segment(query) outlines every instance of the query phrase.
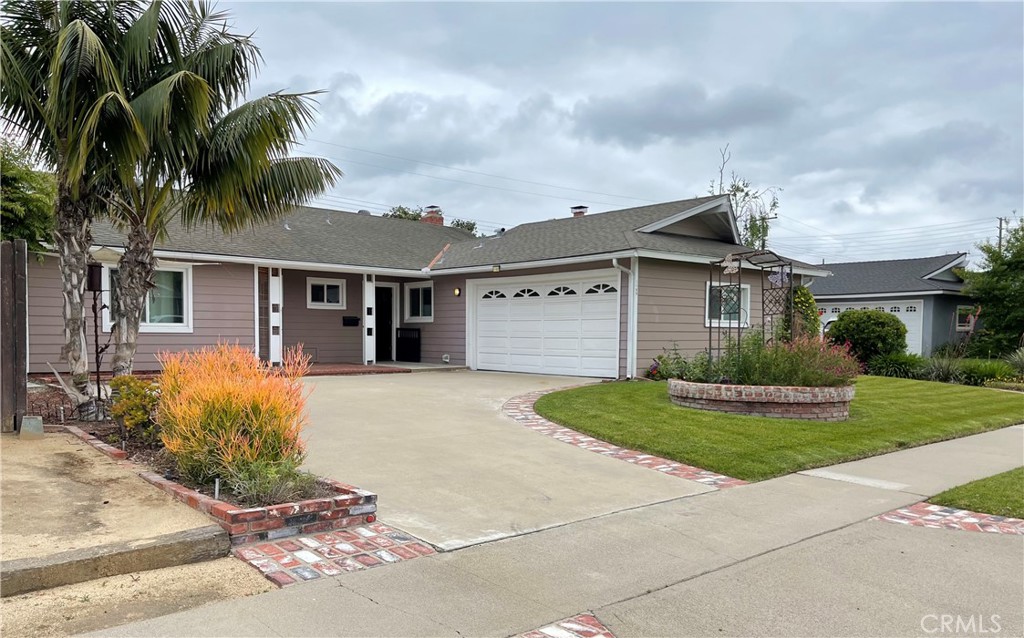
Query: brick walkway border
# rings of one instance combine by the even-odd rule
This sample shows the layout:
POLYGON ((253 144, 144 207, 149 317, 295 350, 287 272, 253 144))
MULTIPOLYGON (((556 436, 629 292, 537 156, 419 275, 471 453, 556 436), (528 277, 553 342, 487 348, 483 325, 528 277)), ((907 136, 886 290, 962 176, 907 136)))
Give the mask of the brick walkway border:
POLYGON ((267 578, 281 588, 299 582, 340 575, 344 573, 363 570, 434 554, 437 551, 421 540, 381 523, 375 523, 350 529, 253 544, 233 548, 233 555, 259 570, 267 578))
POLYGON ((514 638, 616 638, 612 631, 597 619, 595 614, 580 614, 534 630, 520 634, 514 638))
POLYGON ((552 422, 537 414, 534 408, 535 403, 541 396, 568 388, 535 391, 515 397, 507 401, 502 407, 502 412, 518 423, 536 432, 583 449, 638 465, 673 476, 694 481, 720 489, 735 487, 748 484, 745 481, 674 461, 613 445, 552 422))
POLYGON ((931 528, 1016 535, 1024 535, 1024 520, 980 513, 932 504, 927 502, 923 502, 904 508, 898 509, 878 516, 873 519, 886 522, 931 528))

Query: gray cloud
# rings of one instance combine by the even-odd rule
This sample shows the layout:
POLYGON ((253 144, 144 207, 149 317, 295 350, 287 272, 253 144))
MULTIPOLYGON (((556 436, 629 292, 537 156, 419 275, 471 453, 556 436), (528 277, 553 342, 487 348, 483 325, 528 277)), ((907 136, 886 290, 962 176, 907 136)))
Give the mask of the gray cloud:
POLYGON ((634 150, 665 139, 685 143, 695 138, 712 136, 727 137, 745 129, 762 127, 785 121, 793 116, 801 102, 796 96, 775 87, 752 85, 739 86, 717 94, 710 94, 705 87, 694 83, 680 82, 650 88, 632 93, 595 97, 578 102, 573 109, 574 127, 580 136, 603 142, 614 141, 634 150))
POLYGON ((782 207, 772 235, 796 257, 815 258, 814 251, 845 251, 843 258, 910 256, 937 250, 968 249, 988 228, 938 246, 928 241, 878 244, 815 238, 814 226, 836 235, 989 217, 1024 209, 1024 7, 1018 3, 844 4, 538 4, 228 3, 240 31, 255 30, 267 64, 254 89, 326 89, 313 139, 421 161, 405 161, 311 141, 302 151, 337 157, 347 176, 327 203, 353 209, 352 199, 389 204, 440 204, 453 216, 476 218, 502 226, 565 215, 571 203, 587 203, 596 211, 703 194, 718 165, 718 148, 729 142, 734 158, 728 167, 757 184, 783 187, 782 207), (522 182, 429 166, 426 162, 526 180, 522 182))

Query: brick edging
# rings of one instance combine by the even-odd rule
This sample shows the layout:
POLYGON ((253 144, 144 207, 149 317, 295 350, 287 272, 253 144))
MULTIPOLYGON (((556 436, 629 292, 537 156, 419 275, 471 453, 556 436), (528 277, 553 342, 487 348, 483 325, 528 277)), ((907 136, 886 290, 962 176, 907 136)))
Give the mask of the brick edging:
POLYGON ((84 442, 92 446, 107 456, 116 460, 123 460, 127 459, 127 452, 103 442, 96 437, 86 432, 75 426, 66 425, 61 427, 84 442))
POLYGON ((127 460, 127 452, 105 443, 94 436, 74 426, 62 426, 65 430, 109 457, 128 467, 144 480, 186 505, 209 516, 229 534, 232 545, 237 545, 330 531, 371 523, 376 520, 377 497, 375 493, 322 477, 318 482, 334 492, 334 496, 256 508, 242 508, 203 494, 135 464, 127 460))
POLYGON ((929 528, 1017 535, 1024 535, 1024 520, 1015 518, 987 514, 938 505, 923 501, 907 507, 897 509, 877 516, 872 520, 929 528))
POLYGON ((580 448, 614 458, 673 476, 690 480, 720 489, 735 487, 748 484, 746 481, 716 473, 708 470, 622 447, 594 438, 548 420, 537 413, 534 408, 536 402, 540 397, 553 392, 571 389, 584 386, 577 385, 536 391, 514 397, 506 401, 501 408, 502 413, 518 423, 536 432, 580 448))
POLYGON ((304 534, 321 533, 374 522, 376 518, 377 494, 325 478, 319 479, 320 483, 335 492, 335 496, 260 507, 242 508, 200 493, 150 471, 140 471, 139 476, 179 501, 213 518, 231 537, 232 546, 284 538, 304 534))

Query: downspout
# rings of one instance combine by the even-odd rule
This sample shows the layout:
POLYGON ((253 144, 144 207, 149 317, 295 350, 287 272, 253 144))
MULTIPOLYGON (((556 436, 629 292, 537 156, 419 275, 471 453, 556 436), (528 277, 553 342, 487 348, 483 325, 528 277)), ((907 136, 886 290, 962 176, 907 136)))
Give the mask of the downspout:
POLYGON ((637 323, 638 289, 637 283, 638 271, 638 253, 634 253, 631 262, 630 269, 620 265, 617 258, 612 258, 612 266, 621 272, 627 275, 629 295, 627 310, 627 355, 626 378, 636 378, 636 339, 637 323))

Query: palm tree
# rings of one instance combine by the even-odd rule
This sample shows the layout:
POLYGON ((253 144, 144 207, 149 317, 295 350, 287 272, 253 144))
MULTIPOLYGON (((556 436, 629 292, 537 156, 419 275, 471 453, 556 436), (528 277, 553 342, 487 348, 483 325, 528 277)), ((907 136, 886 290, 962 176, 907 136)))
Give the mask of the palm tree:
POLYGON ((151 31, 135 35, 152 45, 126 67, 125 86, 139 88, 129 104, 146 133, 147 145, 127 179, 123 173, 111 191, 109 215, 127 235, 126 248, 118 263, 118 307, 112 312, 114 349, 112 368, 114 375, 131 373, 140 325, 155 271, 154 249, 156 241, 165 234, 168 224, 178 217, 187 226, 213 224, 228 232, 275 219, 330 187, 342 173, 332 164, 324 159, 288 156, 297 134, 304 134, 314 121, 313 93, 275 93, 237 105, 259 63, 259 51, 248 38, 228 32, 225 13, 213 12, 207 2, 177 3, 168 11, 155 2, 140 23, 151 31))
POLYGON ((126 98, 120 74, 109 46, 124 43, 123 37, 143 11, 137 2, 102 1, 6 0, 0 27, 0 104, 5 132, 15 137, 54 170, 57 182, 54 241, 61 269, 65 339, 62 355, 68 365, 80 402, 88 401, 88 358, 85 346, 84 292, 91 239, 91 221, 102 204, 100 197, 104 172, 124 165, 118 160, 140 154, 145 146, 144 133, 126 98))

